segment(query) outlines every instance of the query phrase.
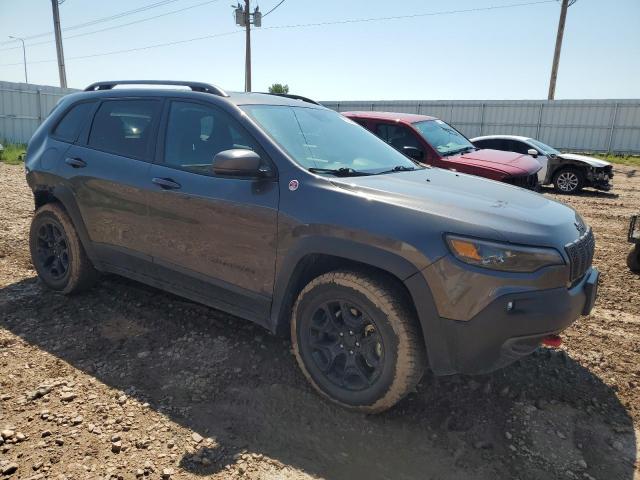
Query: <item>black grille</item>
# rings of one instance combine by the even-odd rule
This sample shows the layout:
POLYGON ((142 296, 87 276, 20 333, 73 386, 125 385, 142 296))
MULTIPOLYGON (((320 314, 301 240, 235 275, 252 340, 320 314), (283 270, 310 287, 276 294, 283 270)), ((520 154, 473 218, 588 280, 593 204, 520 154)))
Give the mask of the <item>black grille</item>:
POLYGON ((538 179, 537 174, 534 174, 526 176, 516 176, 505 179, 505 182, 520 187, 528 189, 535 189, 538 185, 538 179))
POLYGON ((585 234, 573 242, 566 245, 565 248, 570 260, 570 280, 572 283, 581 278, 591 266, 593 258, 595 246, 595 239, 591 227, 585 234))

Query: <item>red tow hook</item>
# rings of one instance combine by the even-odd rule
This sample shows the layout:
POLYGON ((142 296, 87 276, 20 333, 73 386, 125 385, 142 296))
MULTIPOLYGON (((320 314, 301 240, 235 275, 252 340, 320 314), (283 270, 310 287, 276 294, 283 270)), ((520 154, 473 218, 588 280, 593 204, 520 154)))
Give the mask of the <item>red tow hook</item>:
POLYGON ((543 338, 542 343, 544 345, 550 347, 558 348, 560 347, 562 343, 562 339, 559 335, 553 334, 547 336, 543 338))

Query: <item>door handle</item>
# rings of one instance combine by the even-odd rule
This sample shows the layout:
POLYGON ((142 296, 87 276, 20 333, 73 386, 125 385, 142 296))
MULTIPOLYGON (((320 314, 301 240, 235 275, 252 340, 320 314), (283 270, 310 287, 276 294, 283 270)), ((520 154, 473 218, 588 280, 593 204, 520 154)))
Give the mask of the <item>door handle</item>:
POLYGON ((86 162, 79 158, 68 157, 65 159, 65 163, 73 167, 74 168, 83 168, 87 166, 86 162))
POLYGON ((164 189, 180 189, 181 185, 171 179, 167 178, 157 178, 157 177, 152 179, 152 182, 157 185, 158 185, 164 189))

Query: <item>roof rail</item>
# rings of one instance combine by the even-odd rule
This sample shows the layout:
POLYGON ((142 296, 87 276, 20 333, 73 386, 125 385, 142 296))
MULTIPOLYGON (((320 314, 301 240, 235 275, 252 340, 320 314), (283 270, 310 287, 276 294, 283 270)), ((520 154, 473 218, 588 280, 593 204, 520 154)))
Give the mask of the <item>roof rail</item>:
POLYGON ((300 100, 304 102, 310 103, 321 106, 322 105, 318 102, 313 100, 307 97, 302 96, 293 94, 275 93, 268 92, 264 92, 264 94, 279 96, 293 99, 300 100))
POLYGON ((118 81, 110 81, 96 82, 83 89, 87 91, 108 90, 112 89, 117 85, 168 85, 185 86, 191 88, 192 91, 215 94, 224 97, 230 96, 225 91, 220 88, 210 84, 199 82, 164 80, 120 80, 118 81))

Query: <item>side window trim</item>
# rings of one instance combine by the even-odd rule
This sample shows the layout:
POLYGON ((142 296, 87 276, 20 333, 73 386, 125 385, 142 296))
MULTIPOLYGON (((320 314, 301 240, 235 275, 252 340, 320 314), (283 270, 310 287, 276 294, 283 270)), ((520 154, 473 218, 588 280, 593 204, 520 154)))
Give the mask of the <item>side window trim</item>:
POLYGON ((79 137, 83 140, 82 145, 86 147, 97 151, 145 162, 152 163, 155 155, 156 146, 156 142, 150 141, 147 147, 147 151, 143 157, 133 157, 116 152, 99 149, 94 146, 89 145, 89 139, 90 135, 93 130, 96 117, 99 110, 105 103, 117 101, 140 101, 151 100, 160 103, 159 114, 155 116, 149 126, 151 138, 157 138, 158 134, 158 129, 164 108, 165 100, 163 97, 147 96, 139 97, 110 97, 102 99, 98 102, 93 112, 91 120, 88 126, 79 137))
MULTIPOLYGON (((200 173, 187 169, 165 163, 164 158, 165 157, 167 134, 172 103, 189 103, 220 111, 236 121, 237 126, 241 131, 245 135, 258 147, 258 153, 263 161, 267 163, 273 172, 271 179, 278 180, 278 171, 276 166, 261 143, 243 126, 241 122, 234 118, 232 114, 217 104, 190 98, 176 97, 171 97, 166 99, 160 118, 160 124, 158 132, 153 163, 168 168, 196 175, 207 176, 213 178, 229 179, 229 177, 211 174, 211 175, 200 173)), ((238 177, 231 177, 234 179, 241 179, 238 177)), ((245 180, 252 180, 250 177, 245 180)))
POLYGON ((78 144, 83 135, 83 133, 86 129, 88 124, 92 124, 94 115, 95 115, 98 106, 101 102, 94 99, 88 99, 73 103, 64 110, 54 124, 49 128, 49 136, 54 139, 69 144, 78 144), (93 103, 93 108, 88 112, 87 117, 89 121, 80 129, 74 141, 70 142, 56 135, 55 132, 60 123, 64 120, 68 113, 74 108, 82 104, 86 104, 89 103, 93 103))

